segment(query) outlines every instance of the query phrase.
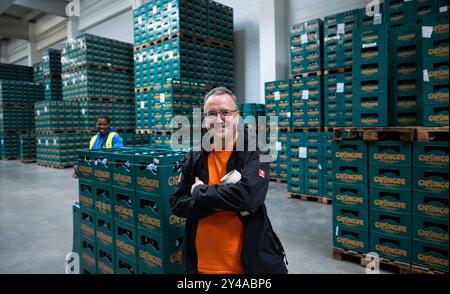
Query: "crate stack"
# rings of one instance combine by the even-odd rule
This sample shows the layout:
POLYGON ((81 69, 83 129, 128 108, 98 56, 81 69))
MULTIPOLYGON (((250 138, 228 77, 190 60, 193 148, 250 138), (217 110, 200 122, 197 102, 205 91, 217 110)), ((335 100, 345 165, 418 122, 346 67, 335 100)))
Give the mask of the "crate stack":
POLYGON ((337 14, 324 17, 324 67, 326 70, 351 67, 353 62, 353 39, 354 41, 353 31, 357 28, 358 24, 359 10, 352 10, 337 14))
POLYGON ((291 80, 291 117, 292 122, 291 124, 293 129, 300 128, 322 128, 323 104, 322 102, 323 92, 322 76, 309 76, 307 77, 301 77, 291 80))
POLYGON ((346 70, 343 72, 338 72, 326 74, 324 77, 324 125, 327 127, 348 127, 353 125, 353 75, 351 71, 346 70))
POLYGON ((422 121, 421 115, 422 111, 420 106, 421 102, 422 91, 421 87, 422 83, 421 59, 419 41, 420 32, 416 24, 399 27, 390 32, 389 43, 389 77, 390 84, 389 89, 390 99, 390 117, 389 121, 391 126, 414 126, 421 125, 422 121))
MULTIPOLYGON (((132 45, 125 43, 88 34, 85 34, 64 43, 61 55, 61 64, 64 101, 44 101, 36 103, 35 110, 37 137, 37 162, 41 165, 60 168, 74 165, 76 161, 76 150, 87 147, 90 139, 96 132, 96 120, 99 115, 108 115, 112 120, 112 125, 121 136, 126 136, 127 133, 133 134, 128 137, 128 143, 135 144, 143 140, 134 134, 135 122, 133 87, 133 64, 132 45)), ((46 72, 56 73, 53 53, 49 53, 48 66, 45 59, 41 65, 45 76, 46 72)))
POLYGON ((417 0, 411 1, 389 0, 385 2, 385 20, 389 27, 395 30, 400 27, 407 25, 415 24, 419 25, 432 22, 437 18, 448 18, 448 0, 417 0))
POLYGON ((45 100, 51 100, 55 101, 62 100, 62 83, 61 72, 62 74, 61 65, 61 51, 54 49, 48 48, 50 49, 45 49, 42 53, 42 61, 34 66, 34 79, 36 83, 41 83, 44 87, 44 92, 45 100))
POLYGON ((33 111, 34 102, 43 99, 43 87, 33 82, 33 67, 25 67, 1 64, 0 69, 0 75, 3 77, 9 76, 18 80, 0 79, 0 147, 2 159, 15 159, 21 156, 20 150, 22 147, 29 148, 26 146, 21 146, 20 134, 33 134, 35 126, 33 111))
POLYGON ((332 180, 333 202, 333 241, 334 247, 360 252, 366 253, 370 251, 369 238, 369 207, 368 174, 368 149, 366 141, 357 140, 333 140, 333 155, 332 164, 333 176, 332 180))
POLYGON ((353 47, 354 60, 352 69, 353 73, 353 126, 358 127, 383 127, 388 126, 388 32, 386 24, 382 22, 381 17, 372 17, 366 15, 365 9, 360 9, 359 24, 357 30, 353 33, 355 37, 353 47))
POLYGON ((448 140, 433 140, 431 141, 420 141, 414 142, 412 156, 412 177, 413 181, 412 202, 412 263, 423 267, 440 271, 448 272, 448 252, 449 202, 448 179, 449 173, 448 169, 449 161, 449 144, 448 140))
POLYGON ((35 133, 26 133, 24 134, 20 134, 19 137, 19 159, 24 163, 29 163, 36 162, 36 137, 35 133))
POLYGON ((423 116, 422 121, 424 126, 432 127, 449 126, 449 32, 448 13, 446 18, 440 18, 433 21, 423 23, 421 29, 421 36, 420 40, 422 49, 422 70, 423 76, 422 93, 421 97, 422 101, 423 116))
POLYGON ((305 195, 318 197, 322 197, 330 199, 332 195, 332 183, 331 179, 332 173, 332 163, 331 134, 327 132, 296 132, 288 134, 288 144, 287 148, 288 162, 288 194, 292 197, 296 197, 305 195))
MULTIPOLYGON (((232 89, 234 84, 233 37, 233 9, 210 0, 186 1, 166 1, 156 0, 147 2, 134 10, 134 51, 136 110, 136 127, 138 132, 145 133, 153 133, 158 136, 166 136, 179 127, 169 124, 174 115, 182 115, 192 122, 193 118, 193 109, 202 105, 204 95, 215 86, 225 86, 232 89)), ((191 129, 190 139, 196 140, 192 134, 198 133, 199 126, 191 129)))
POLYGON ((383 141, 369 142, 369 186, 370 250, 379 254, 380 256, 408 264, 411 263, 412 251, 411 243, 412 239, 411 212, 412 188, 412 146, 411 142, 407 142, 390 140, 383 141))
POLYGON ((78 161, 80 179, 79 184, 80 220, 74 221, 74 225, 79 224, 79 230, 75 227, 74 232, 79 231, 79 235, 74 234, 74 240, 80 240, 74 247, 79 249, 82 274, 160 274, 167 273, 174 274, 182 272, 182 265, 181 247, 183 243, 184 227, 185 220, 172 215, 168 197, 175 191, 180 171, 180 163, 185 153, 172 151, 169 146, 160 145, 141 148, 127 148, 98 151, 80 151, 78 161))

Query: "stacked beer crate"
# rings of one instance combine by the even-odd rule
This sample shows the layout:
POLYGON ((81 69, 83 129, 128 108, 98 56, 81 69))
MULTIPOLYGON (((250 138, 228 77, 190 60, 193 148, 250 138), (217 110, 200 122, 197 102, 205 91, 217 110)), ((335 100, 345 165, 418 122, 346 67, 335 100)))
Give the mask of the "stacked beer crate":
MULTIPOLYGON (((133 94, 132 53, 132 45, 125 43, 88 34, 85 34, 64 43, 61 55, 61 60, 63 91, 63 101, 44 101, 36 104, 35 109, 37 132, 37 156, 38 164, 47 166, 60 168, 74 165, 76 161, 76 150, 87 147, 90 139, 96 132, 96 120, 99 115, 108 115, 112 120, 112 125, 120 135, 127 137, 130 144, 134 145, 136 141, 148 142, 148 139, 136 138, 141 136, 126 136, 127 133, 134 133, 135 121, 133 94)), ((55 65, 50 56, 49 61, 50 68, 55 65)), ((44 70, 44 76, 46 67, 41 64, 44 70)))
POLYGON ((35 101, 42 100, 44 95, 42 86, 33 82, 33 68, 6 64, 0 64, 0 75, 2 79, 0 79, 0 154, 2 159, 15 159, 20 158, 23 162, 33 160, 34 147, 31 140, 26 139, 33 134, 35 126, 34 121, 33 109, 35 101))
POLYGON ((97 151, 80 150, 78 159, 79 175, 79 208, 74 204, 74 240, 79 244, 74 244, 74 248, 79 248, 81 266, 80 273, 85 274, 143 274, 182 273, 181 247, 183 243, 184 227, 185 220, 172 214, 169 202, 170 194, 175 191, 180 173, 181 161, 185 153, 172 151, 169 146, 160 145, 140 148, 126 148, 97 151))
POLYGON ((34 66, 34 79, 36 83, 41 83, 44 87, 44 92, 45 100, 62 100, 62 90, 61 67, 61 53, 59 50, 48 48, 50 49, 45 49, 42 53, 42 61, 34 66))
MULTIPOLYGON (((136 115, 136 128, 139 133, 153 133, 157 136, 168 137, 174 130, 178 128, 178 124, 172 125, 171 121, 174 116, 185 116, 192 124, 193 108, 201 108, 203 96, 214 86, 225 86, 232 89, 234 82, 233 41, 233 12, 231 8, 209 0, 185 1, 166 1, 157 0, 148 2, 134 10, 135 75, 136 115)), ((199 125, 188 134, 189 142, 199 131, 199 125)))

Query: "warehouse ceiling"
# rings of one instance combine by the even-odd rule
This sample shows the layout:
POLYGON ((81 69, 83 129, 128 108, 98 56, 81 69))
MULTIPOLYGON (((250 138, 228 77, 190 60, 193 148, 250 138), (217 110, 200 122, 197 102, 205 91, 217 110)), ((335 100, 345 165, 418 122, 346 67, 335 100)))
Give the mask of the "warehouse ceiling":
POLYGON ((6 41, 12 39, 29 40, 28 31, 28 24, 36 22, 38 19, 47 14, 60 16, 62 17, 66 17, 65 10, 68 0, 0 0, 0 42, 6 41))

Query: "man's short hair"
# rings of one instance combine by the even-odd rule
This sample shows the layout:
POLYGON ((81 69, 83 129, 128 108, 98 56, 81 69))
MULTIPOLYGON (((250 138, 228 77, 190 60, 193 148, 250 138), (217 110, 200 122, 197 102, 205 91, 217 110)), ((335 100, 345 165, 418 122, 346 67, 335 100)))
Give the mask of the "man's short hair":
POLYGON ((100 115, 97 117, 97 121, 101 119, 103 119, 107 121, 109 125, 111 122, 111 118, 109 116, 105 115, 100 115))
POLYGON ((204 99, 204 103, 206 103, 207 99, 211 97, 211 96, 227 94, 231 97, 235 105, 235 108, 238 109, 237 99, 235 94, 232 91, 225 87, 217 87, 213 89, 206 94, 204 99))

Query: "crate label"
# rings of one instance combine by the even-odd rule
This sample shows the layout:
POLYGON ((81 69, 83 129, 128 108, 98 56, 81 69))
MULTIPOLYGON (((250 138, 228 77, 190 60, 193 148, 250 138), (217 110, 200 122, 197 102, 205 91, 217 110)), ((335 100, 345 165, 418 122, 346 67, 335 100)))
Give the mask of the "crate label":
POLYGON ((337 34, 345 34, 345 23, 339 23, 337 27, 337 34))
POLYGON ((302 100, 306 100, 309 99, 309 90, 302 90, 302 100))
POLYGON ((174 55, 173 51, 169 51, 168 53, 169 55, 169 59, 173 59, 174 55))
POLYGON ((308 42, 308 39, 307 34, 302 34, 301 37, 301 44, 304 44, 308 42))
POLYGON ((145 108, 145 101, 141 101, 140 103, 140 107, 141 109, 145 108))
POLYGON ((154 163, 159 164, 159 159, 155 158, 154 157, 154 161, 153 159, 154 163))
POLYGON ((281 146, 281 142, 276 142, 276 150, 279 151, 282 149, 281 146))
POLYGON ((429 70, 425 69, 423 71, 423 81, 428 82, 429 82, 429 78, 428 71, 429 70))
POLYGON ((344 91, 344 83, 338 83, 336 84, 337 88, 336 92, 339 93, 343 93, 344 91))
POLYGON ((139 62, 143 62, 143 57, 140 53, 138 56, 138 60, 139 62))
POLYGON ((280 93, 281 92, 278 91, 274 92, 274 96, 275 100, 276 101, 280 100, 280 93))
POLYGON ((160 103, 164 103, 165 101, 165 93, 161 93, 160 96, 160 103))
POLYGON ((153 6, 153 14, 156 14, 157 12, 157 7, 155 6, 153 6))
POLYGON ((158 61, 158 57, 156 53, 153 57, 153 61, 156 62, 158 61))
POLYGON ((57 140, 55 138, 53 141, 53 145, 57 145, 57 140))
POLYGON ((307 147, 299 147, 299 158, 307 158, 307 147))
POLYGON ((46 147, 47 146, 49 145, 49 141, 47 139, 45 142, 46 147))
POLYGON ((291 116, 291 112, 287 112, 287 117, 290 118, 291 116))
POLYGON ((86 109, 82 109, 81 111, 83 116, 84 115, 86 114, 86 109))
POLYGON ((425 38, 431 38, 433 30, 433 27, 431 26, 422 26, 422 37, 425 38))
POLYGON ((381 13, 379 14, 375 14, 373 18, 373 24, 376 25, 377 25, 382 23, 382 15, 381 13))
MULTIPOLYGON (((41 144, 42 143, 40 138, 39 140, 38 138, 38 144, 41 144)), ((3 144, 3 139, 2 142, 3 144)))
POLYGON ((443 6, 439 8, 439 12, 441 13, 449 11, 448 10, 448 6, 443 6))
POLYGON ((339 234, 339 228, 337 225, 336 228, 335 232, 336 238, 339 234))
POLYGON ((369 48, 376 47, 377 45, 377 43, 375 42, 371 43, 364 44, 363 43, 362 48, 369 48))
POLYGON ((168 3, 168 11, 172 11, 172 3, 168 3))
POLYGON ((44 107, 44 112, 48 112, 47 106, 44 107))

